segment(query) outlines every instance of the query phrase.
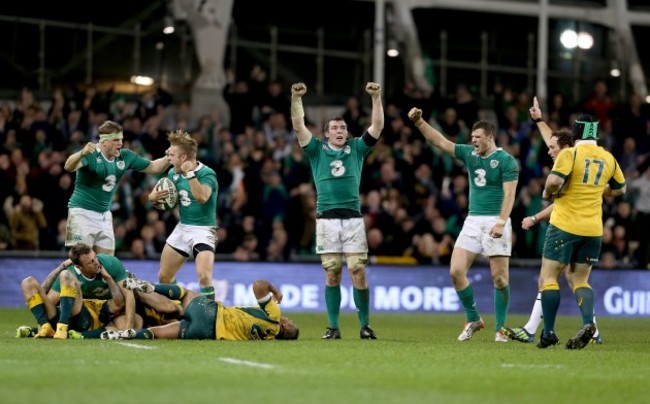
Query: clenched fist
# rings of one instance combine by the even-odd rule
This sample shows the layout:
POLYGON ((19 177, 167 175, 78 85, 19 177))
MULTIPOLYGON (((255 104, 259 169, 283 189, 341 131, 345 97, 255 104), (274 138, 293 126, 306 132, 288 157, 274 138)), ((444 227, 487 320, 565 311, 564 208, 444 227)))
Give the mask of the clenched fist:
POLYGON ((81 157, 89 155, 93 153, 97 150, 97 145, 91 142, 88 142, 81 151, 81 157))
POLYGON ((307 88, 305 84, 301 82, 297 83, 294 83, 291 88, 291 94, 292 98, 299 98, 303 96, 306 92, 307 88))
POLYGON ((415 123, 416 122, 420 119, 422 118, 422 110, 417 108, 413 108, 408 112, 408 116, 411 121, 415 123))
POLYGON ((196 166, 194 162, 188 161, 184 161, 180 167, 180 171, 184 174, 185 174, 189 171, 190 171, 196 166))
POLYGON ((366 85, 366 91, 371 97, 376 96, 381 94, 381 86, 377 83, 372 82, 368 82, 366 85))

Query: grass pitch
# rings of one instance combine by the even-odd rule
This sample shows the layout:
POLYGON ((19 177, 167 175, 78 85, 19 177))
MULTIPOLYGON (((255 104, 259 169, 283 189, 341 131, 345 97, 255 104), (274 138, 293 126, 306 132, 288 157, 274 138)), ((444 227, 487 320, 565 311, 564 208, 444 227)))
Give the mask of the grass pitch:
MULTIPOLYGON (((234 342, 202 341, 167 341, 39 340, 14 338, 18 325, 35 323, 28 309, 0 309, 0 401, 4 403, 32 402, 51 403, 233 403, 237 402, 292 403, 501 403, 505 402, 532 403, 614 402, 641 403, 647 399, 646 383, 650 360, 650 320, 637 318, 598 318, 604 345, 590 345, 579 351, 566 350, 563 344, 579 330, 581 321, 575 317, 559 317, 557 331, 562 345, 540 350, 533 344, 494 342, 494 317, 485 316, 486 327, 467 342, 456 341, 465 318, 461 315, 421 314, 371 314, 371 321, 379 340, 359 340, 357 316, 343 313, 341 325, 343 340, 324 341, 320 339, 326 324, 326 314, 289 314, 301 328, 300 341, 234 342)), ((523 315, 510 315, 508 324, 518 327, 528 319, 523 315)))

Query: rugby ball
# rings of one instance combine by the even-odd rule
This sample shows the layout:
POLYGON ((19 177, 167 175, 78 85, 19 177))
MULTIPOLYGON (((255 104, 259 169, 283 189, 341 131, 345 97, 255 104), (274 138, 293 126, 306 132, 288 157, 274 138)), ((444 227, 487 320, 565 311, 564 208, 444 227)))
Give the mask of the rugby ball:
POLYGON ((155 191, 161 191, 165 190, 169 191, 168 196, 164 199, 154 204, 155 208, 164 211, 172 209, 175 207, 178 201, 178 191, 176 186, 170 178, 166 177, 161 177, 163 178, 159 179, 155 186, 155 191))

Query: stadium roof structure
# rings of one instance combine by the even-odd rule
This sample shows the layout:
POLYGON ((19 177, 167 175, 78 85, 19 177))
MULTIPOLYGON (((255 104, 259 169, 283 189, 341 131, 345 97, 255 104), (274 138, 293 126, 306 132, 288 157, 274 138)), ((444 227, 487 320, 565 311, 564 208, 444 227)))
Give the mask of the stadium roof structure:
MULTIPOLYGON (((377 27, 401 35, 410 74, 418 86, 426 87, 422 64, 421 31, 441 23, 422 24, 412 16, 422 10, 461 11, 453 18, 455 25, 502 24, 499 16, 511 16, 507 24, 497 28, 507 32, 516 22, 512 16, 536 20, 537 38, 536 94, 543 95, 548 47, 548 22, 553 19, 568 19, 600 25, 616 32, 617 54, 613 56, 626 70, 625 78, 639 94, 647 95, 644 70, 650 68, 647 52, 638 53, 635 38, 647 36, 650 30, 650 6, 643 0, 349 0, 334 0, 310 3, 311 11, 304 11, 304 2, 289 0, 188 0, 157 0, 146 2, 116 0, 96 5, 100 11, 72 10, 55 2, 11 2, 4 4, 0 13, 0 34, 4 39, 0 45, 0 62, 7 73, 0 83, 0 88, 5 89, 25 82, 44 87, 53 82, 81 77, 82 82, 94 81, 103 76, 118 75, 122 69, 133 73, 149 60, 157 60, 157 69, 162 70, 160 58, 168 58, 168 64, 180 65, 195 57, 190 30, 180 31, 177 43, 169 45, 163 57, 160 46, 165 42, 161 33, 163 22, 181 2, 201 7, 207 4, 218 8, 224 4, 231 4, 230 20, 240 33, 271 25, 289 28, 295 26, 321 27, 350 26, 345 33, 349 39, 361 41, 353 26, 377 27), (463 15, 476 13, 480 17, 467 21, 463 15), (380 16, 391 20, 377 24, 380 16), (76 35, 61 32, 74 30, 76 35), (85 43, 91 39, 92 48, 85 43)), ((383 73, 383 55, 375 45, 373 78, 379 82, 383 73)), ((298 75, 286 66, 279 66, 280 71, 272 73, 286 78, 298 75)), ((175 74, 186 79, 195 74, 189 68, 175 74)), ((253 53, 260 47, 256 42, 244 40, 253 53)), ((300 48, 301 44, 288 44, 286 48, 300 48)), ((259 57, 268 57, 265 48, 259 57)), ((184 19, 176 13, 175 20, 184 19)))

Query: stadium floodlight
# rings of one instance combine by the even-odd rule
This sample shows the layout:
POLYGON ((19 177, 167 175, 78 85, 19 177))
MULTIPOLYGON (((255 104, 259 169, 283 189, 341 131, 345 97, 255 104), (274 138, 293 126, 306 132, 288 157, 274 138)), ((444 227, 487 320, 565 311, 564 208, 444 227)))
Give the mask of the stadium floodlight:
POLYGON ((174 22, 172 18, 173 17, 167 16, 164 17, 164 23, 163 32, 166 36, 175 32, 174 22))
POLYGON ((135 75, 130 78, 131 83, 142 86, 149 86, 153 85, 154 81, 154 79, 153 78, 148 76, 143 76, 135 75))
POLYGON ((586 32, 577 32, 573 30, 566 30, 562 32, 560 37, 560 41, 565 48, 570 49, 574 49, 577 47, 584 50, 587 50, 592 48, 594 44, 594 38, 590 33, 586 32))
POLYGON ((612 68, 610 71, 610 75, 613 77, 618 77, 622 74, 621 73, 620 69, 616 68, 612 68))
POLYGON ((560 41, 565 48, 569 49, 573 49, 577 47, 578 45, 578 35, 576 31, 570 30, 567 30, 563 31, 560 37, 560 41))
POLYGON ((579 32, 577 35, 577 46, 581 49, 587 50, 592 48, 594 44, 594 39, 592 35, 590 33, 586 32, 579 32))
POLYGON ((398 44, 396 40, 394 38, 390 38, 387 42, 387 53, 386 51, 387 56, 393 58, 398 57, 400 53, 398 48, 398 44))
POLYGON ((388 40, 387 52, 387 56, 392 58, 397 57, 398 57, 400 53, 398 47, 397 41, 396 40, 392 38, 388 40))

